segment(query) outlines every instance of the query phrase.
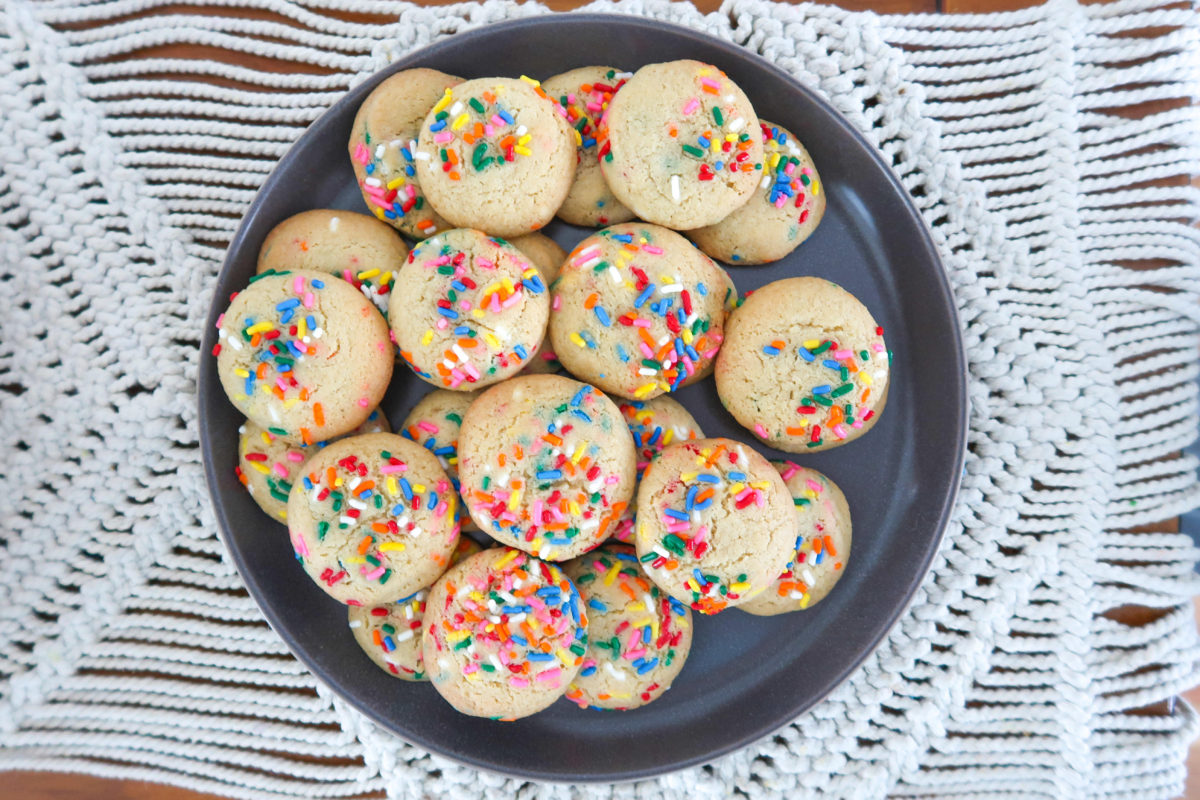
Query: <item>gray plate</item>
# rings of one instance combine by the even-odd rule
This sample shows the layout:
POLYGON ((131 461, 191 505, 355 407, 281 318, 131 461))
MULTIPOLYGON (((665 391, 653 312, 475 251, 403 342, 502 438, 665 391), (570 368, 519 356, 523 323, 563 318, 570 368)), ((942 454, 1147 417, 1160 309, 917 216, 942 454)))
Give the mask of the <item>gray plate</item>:
MULTIPOLYGON (((558 781, 614 781, 650 776, 709 760, 771 733, 826 696, 870 653, 901 614, 927 570, 947 522, 963 464, 966 402, 964 355, 951 293, 929 234, 903 188, 873 150, 833 109, 768 63, 734 46, 685 29, 637 18, 593 15, 554 15, 498 24, 459 35, 408 56, 356 88, 313 124, 281 161, 258 194, 230 246, 204 334, 199 383, 200 426, 207 478, 222 536, 251 593, 272 625, 302 662, 353 706, 408 741, 464 763, 515 776, 558 781), (794 131, 811 151, 829 197, 827 214, 813 237, 783 261, 763 267, 730 268, 741 293, 785 276, 818 275, 838 282, 861 299, 885 328, 895 359, 888 408, 870 435, 839 449, 795 459, 830 475, 845 490, 854 519, 854 549, 845 576, 829 597, 811 610, 767 619, 733 611, 697 621, 693 651, 672 689, 651 705, 633 712, 582 711, 564 700, 528 719, 505 724, 458 715, 428 684, 408 684, 385 675, 358 649, 347 627, 346 612, 305 577, 293 558, 285 529, 260 511, 235 478, 238 414, 222 394, 211 352, 215 322, 230 293, 247 285, 260 244, 271 227, 289 215, 318 206, 364 211, 344 147, 361 99, 385 77, 402 68, 427 66, 469 78, 496 74, 546 76, 594 62, 597 53, 613 65, 632 70, 651 62, 692 58, 716 64, 744 89, 761 115, 794 131)), ((711 379, 678 394, 708 434, 754 441, 721 407, 711 379)), ((429 387, 399 366, 383 407, 394 425, 429 387)), ((587 232, 555 222, 546 231, 568 250, 587 232)))

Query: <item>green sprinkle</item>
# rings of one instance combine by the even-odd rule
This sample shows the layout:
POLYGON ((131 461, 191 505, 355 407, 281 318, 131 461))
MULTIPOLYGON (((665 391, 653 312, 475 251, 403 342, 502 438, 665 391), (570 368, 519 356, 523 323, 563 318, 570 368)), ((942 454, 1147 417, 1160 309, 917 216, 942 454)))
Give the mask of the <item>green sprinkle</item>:
POLYGON ((440 159, 443 163, 448 162, 448 154, 446 149, 442 148, 439 152, 440 159))
POLYGON ((323 540, 325 537, 329 529, 329 523, 326 521, 322 521, 318 523, 317 531, 319 540, 323 540))
POLYGON ((658 556, 655 552, 650 552, 639 558, 640 563, 647 563, 656 559, 658 556))
POLYGON ((487 491, 490 485, 490 476, 485 475, 482 482, 482 490, 487 491))
POLYGON ((704 158, 705 152, 694 146, 685 144, 682 147, 683 152, 696 158, 704 158))
POLYGON ((854 385, 851 383, 845 383, 835 389, 830 393, 832 397, 839 397, 848 393, 854 389, 854 385))
POLYGON ((811 501, 806 498, 794 498, 794 505, 799 506, 805 506, 810 505, 811 501))
POLYGON ((491 672, 495 672, 495 668, 492 664, 488 663, 480 663, 480 667, 483 671, 491 673, 491 672))
POLYGON ((576 583, 587 583, 592 581, 596 579, 596 575, 593 573, 585 573, 585 574, 576 579, 576 583))
POLYGON ((658 361, 650 359, 642 359, 641 364, 646 367, 657 370, 661 370, 661 365, 658 361))
MULTIPOLYGON (((456 412, 452 412, 447 414, 446 415, 446 419, 454 422, 457 424, 461 425, 462 421, 462 417, 456 412)), ((473 339, 474 337, 474 332, 470 332, 473 339)))
POLYGON ((663 546, 676 555, 681 556, 685 549, 684 541, 672 532, 662 539, 663 546))
POLYGON ((273 498, 282 502, 287 502, 289 498, 288 494, 279 490, 273 481, 269 483, 270 494, 273 498))
POLYGON ((583 656, 587 649, 579 643, 575 643, 568 648, 570 652, 578 656, 583 656))
POLYGON ((389 623, 385 623, 380 627, 386 634, 392 635, 396 633, 395 627, 389 623))
POLYGON ((284 429, 276 427, 267 428, 269 432, 279 436, 287 436, 289 432, 284 429))
POLYGON ((827 340, 811 351, 813 355, 818 355, 823 353, 830 349, 832 343, 827 340))
POLYGON ((813 400, 818 404, 826 407, 830 407, 833 405, 832 401, 824 395, 814 395, 813 400))
POLYGON ((382 459, 386 460, 390 460, 392 457, 391 451, 384 450, 379 452, 382 459))
POLYGON ((485 113, 486 109, 480 101, 476 98, 472 97, 468 103, 475 111, 481 114, 485 113))
POLYGON ((723 127, 724 123, 722 114, 718 106, 714 106, 712 109, 712 115, 715 122, 718 127, 723 127))
POLYGON ((418 195, 415 202, 415 210, 422 210, 424 206, 425 201, 423 195, 418 195))
POLYGON ((456 651, 464 649, 470 646, 472 642, 471 637, 466 637, 456 644, 453 649, 456 651))

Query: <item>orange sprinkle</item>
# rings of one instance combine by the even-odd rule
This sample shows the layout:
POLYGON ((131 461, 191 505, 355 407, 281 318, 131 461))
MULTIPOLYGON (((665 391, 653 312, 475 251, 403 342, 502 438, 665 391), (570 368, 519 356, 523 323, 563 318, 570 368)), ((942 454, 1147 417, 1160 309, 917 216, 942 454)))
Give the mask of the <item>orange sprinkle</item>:
POLYGON ((360 542, 357 549, 358 554, 363 555, 369 550, 374 541, 373 537, 369 536, 364 536, 360 542))
POLYGON ((256 370, 256 378, 260 380, 264 379, 266 368, 266 363, 261 361, 256 370))
POLYGON ((300 249, 304 252, 308 252, 308 243, 304 240, 300 240, 299 245, 300 249))
POLYGON ((490 104, 494 103, 496 99, 496 95, 488 90, 483 93, 483 97, 486 102, 490 104))
POLYGON ((463 136, 464 143, 469 145, 475 143, 476 137, 471 133, 465 133, 463 136))
POLYGON ((359 496, 366 491, 374 488, 375 484, 372 480, 362 481, 355 490, 355 495, 359 496))
POLYGON ((865 388, 861 395, 860 402, 865 403, 868 399, 871 392, 871 388, 865 388))
POLYGON ((418 223, 417 226, 419 229, 424 230, 428 228, 434 227, 435 224, 432 220, 426 219, 418 223))
POLYGON ((372 633, 372 637, 374 642, 377 646, 382 647, 383 643, 381 635, 379 630, 375 629, 372 633))
POLYGON ((314 442, 312 435, 308 428, 303 427, 300 429, 301 433, 301 438, 305 445, 312 445, 314 442))
POLYGON ((633 591, 626 582, 619 582, 619 587, 623 592, 629 596, 631 600, 637 600, 636 596, 633 591))
POLYGON ((257 333, 252 334, 250 344, 251 348, 257 348, 261 342, 261 334, 257 333))
POLYGON ((826 424, 829 427, 833 427, 845 421, 845 415, 840 406, 834 405, 830 410, 828 420, 826 424))
POLYGON ((322 405, 321 403, 315 403, 312 408, 312 412, 314 421, 318 427, 325 427, 325 418, 322 405))
POLYGON ((562 521, 564 522, 556 522, 546 523, 542 526, 545 530, 550 531, 566 530, 568 526, 568 522, 562 521))
POLYGON ((804 428, 790 426, 785 428, 785 432, 789 435, 796 436, 800 436, 806 434, 806 429, 804 428))
POLYGON ((678 131, 676 127, 672 125, 668 130, 669 136, 676 139, 678 135, 678 131))
POLYGON ((498 462, 501 467, 505 466, 506 462, 506 456, 503 452, 498 455, 498 462))
POLYGON ((719 94, 718 90, 714 87, 705 83, 702 87, 704 92, 715 95, 719 94))
POLYGON ((460 174, 456 170, 451 170, 448 174, 448 176, 451 180, 456 181, 460 180, 461 178, 460 174))
POLYGON ((337 477, 336 470, 332 467, 328 467, 326 473, 327 481, 329 488, 333 488, 336 484, 337 477))
POLYGON ((714 489, 708 488, 699 493, 696 497, 695 500, 696 503, 703 503, 708 499, 714 496, 714 489))
POLYGON ((285 399, 283 390, 276 386, 272 387, 272 391, 281 401, 285 399))
POLYGON ((824 549, 830 556, 835 557, 838 555, 832 539, 828 534, 824 538, 824 549))
MULTIPOLYGON (((519 443, 514 445, 514 456, 518 459, 524 458, 524 452, 522 447, 519 443)), ((519 486, 519 484, 514 484, 519 486)))
POLYGON ((820 554, 824 548, 824 541, 821 537, 817 537, 813 539, 813 553, 820 554))
POLYGON ((667 560, 664 564, 664 567, 668 570, 673 570, 678 568, 679 564, 677 560, 672 558, 667 560))
POLYGON ((782 340, 774 340, 771 342, 771 346, 779 350, 785 349, 786 343, 782 340))
POLYGON ((448 161, 452 166, 456 166, 459 162, 457 151, 453 149, 450 149, 447 151, 448 161))
POLYGON ((307 387, 303 387, 300 392, 299 398, 302 402, 306 402, 309 398, 309 391, 307 387))
POLYGON ((512 135, 508 135, 501 140, 500 145, 501 150, 505 150, 516 145, 516 139, 512 135))
POLYGON ((595 307, 599 296, 595 293, 591 293, 586 299, 584 305, 586 309, 590 310, 595 307))
POLYGON ((478 346, 478 342, 476 339, 466 338, 459 338, 457 342, 459 346, 465 349, 469 349, 478 346))

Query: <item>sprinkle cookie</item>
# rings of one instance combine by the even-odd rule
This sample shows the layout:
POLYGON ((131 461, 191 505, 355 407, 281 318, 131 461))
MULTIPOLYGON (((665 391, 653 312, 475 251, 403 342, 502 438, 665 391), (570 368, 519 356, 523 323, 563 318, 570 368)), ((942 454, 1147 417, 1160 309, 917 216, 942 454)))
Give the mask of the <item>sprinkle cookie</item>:
MULTIPOLYGON (((510 244, 525 253, 538 269, 545 284, 549 287, 557 277, 567 254, 555 241, 540 233, 532 233, 509 240, 510 244)), ((560 371, 561 365, 551 347, 547 338, 543 340, 540 350, 526 365, 521 374, 550 374, 560 371)))
POLYGON ((421 378, 438 387, 466 391, 496 383, 517 373, 535 356, 544 337, 549 311, 549 297, 546 286, 528 257, 504 241, 470 229, 452 229, 416 246, 398 275, 396 288, 391 292, 390 325, 402 359, 421 378))
POLYGON ((417 175, 418 148, 416 142, 422 123, 433 105, 442 98, 446 89, 460 83, 461 79, 430 69, 418 68, 399 72, 383 81, 367 96, 355 117, 348 146, 351 162, 365 203, 376 217, 412 238, 422 239, 450 227, 426 200, 417 175))
MULTIPOLYGON (((426 681, 422 652, 422 626, 428 590, 423 589, 410 596, 394 603, 366 606, 348 606, 348 622, 355 640, 372 661, 382 669, 395 677, 411 681, 426 681)), ((450 559, 451 566, 465 558, 481 551, 480 545, 465 537, 461 537, 450 559)))
POLYGON ((425 668, 434 687, 457 711, 474 716, 511 720, 538 712, 558 699, 578 672, 588 647, 588 618, 576 588, 559 568, 511 548, 495 548, 473 555, 448 571, 431 589, 426 604, 422 643, 425 668))
POLYGON ((351 606, 394 602, 430 585, 445 570, 460 534, 456 518, 457 495, 434 455, 396 434, 380 433, 340 439, 313 456, 305 465, 302 477, 294 483, 288 502, 289 533, 296 556, 310 577, 330 596, 351 606))
MULTIPOLYGON (((467 410, 480 392, 461 392, 445 390, 435 390, 420 400, 404 420, 399 433, 403 436, 421 445, 435 455, 452 483, 456 491, 460 490, 457 447, 463 418, 467 410)), ((466 513, 465 506, 460 506, 460 522, 464 530, 473 530, 477 527, 466 513)))
POLYGON ((381 400, 392 375, 394 358, 385 321, 376 308, 353 286, 324 272, 297 271, 288 273, 262 273, 251 279, 251 286, 236 294, 218 321, 218 343, 214 349, 221 384, 233 405, 257 425, 284 430, 287 436, 307 444, 331 439, 362 425, 381 400))
POLYGON ((634 222, 609 227, 580 242, 568 257, 553 288, 549 339, 554 351, 568 370, 611 394, 630 399, 648 399, 691 383, 709 374, 721 343, 726 315, 737 297, 730 277, 679 234, 656 225, 634 222))
POLYGON ((564 561, 594 548, 605 539, 632 499, 636 476, 636 456, 631 438, 616 404, 593 387, 558 375, 521 376, 485 391, 468 409, 459 438, 459 471, 467 509, 480 528, 502 544, 518 547, 546 560, 564 561))
POLYGON ((388 298, 396 273, 408 256, 408 248, 399 235, 388 226, 369 216, 340 210, 318 209, 300 213, 286 219, 274 227, 263 241, 257 263, 257 272, 299 270, 311 270, 333 274, 351 284, 373 302, 380 311, 387 314, 388 298))
POLYGON ((718 395, 731 414, 762 441, 782 451, 799 453, 829 449, 857 439, 874 426, 887 401, 891 359, 882 331, 864 305, 835 283, 813 277, 782 279, 757 290, 731 315, 715 373, 718 395))
POLYGON ((811 235, 824 215, 826 198, 812 158, 794 135, 777 125, 762 120, 760 128, 764 149, 764 164, 757 194, 747 203, 716 224, 689 231, 687 235, 710 257, 735 265, 751 265, 771 262, 783 258, 811 235))
POLYGON ((550 221, 568 193, 574 177, 576 157, 574 139, 561 108, 531 79, 486 78, 468 81, 446 90, 424 121, 418 140, 417 176, 430 202, 453 226, 479 229, 498 236, 514 237, 540 229, 550 221))
POLYGON ((834 482, 818 471, 801 467, 791 462, 773 462, 787 485, 796 507, 799 531, 792 560, 770 588, 754 597, 738 608, 755 615, 772 615, 809 608, 826 597, 843 574, 850 555, 852 530, 850 512, 844 494, 834 482))
MULTIPOLYGON (((286 522, 288 497, 294 481, 301 473, 304 464, 312 454, 325 446, 329 442, 319 442, 311 447, 288 437, 282 429, 266 429, 247 419, 239 429, 239 463, 235 470, 239 479, 259 506, 270 516, 286 522)), ((391 431, 387 418, 376 408, 360 427, 346 435, 353 435, 391 431)))
POLYGON ((717 68, 691 59, 644 66, 631 77, 612 100, 607 116, 608 148, 600 151, 601 172, 616 197, 641 219, 681 231, 715 224, 751 199, 761 176, 763 149, 757 117, 743 91, 717 68))
POLYGON ((778 472, 759 453, 733 440, 715 438, 679 443, 667 448, 650 464, 639 488, 635 542, 642 566, 657 585, 678 600, 708 615, 742 604, 771 585, 794 553, 797 515, 787 488, 778 472))
POLYGON ((605 118, 608 107, 614 95, 631 75, 609 67, 595 66, 574 69, 543 81, 542 89, 565 110, 567 120, 573 129, 578 158, 575 179, 567 196, 556 215, 567 223, 590 227, 611 225, 632 219, 634 214, 617 200, 601 175, 598 153, 606 140, 605 118))
POLYGON ((578 675, 568 688, 566 697, 580 706, 606 710, 628 710, 648 704, 664 693, 682 669, 690 650, 693 629, 690 609, 651 583, 640 568, 633 546, 608 544, 563 565, 563 570, 576 585, 589 614, 589 647, 578 675))

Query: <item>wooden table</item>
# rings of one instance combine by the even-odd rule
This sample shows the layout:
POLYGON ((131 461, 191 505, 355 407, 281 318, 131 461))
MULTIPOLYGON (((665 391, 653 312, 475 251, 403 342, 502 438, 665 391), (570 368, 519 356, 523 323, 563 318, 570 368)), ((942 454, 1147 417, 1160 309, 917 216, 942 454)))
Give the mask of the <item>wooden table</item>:
MULTIPOLYGON (((219 800, 217 795, 202 794, 172 787, 135 781, 104 779, 81 775, 29 772, 16 772, 3 775, 4 795, 25 800, 81 800, 85 798, 105 798, 109 800, 219 800)), ((881 13, 975 13, 1012 10, 1037 5, 1036 0, 835 0, 833 4, 852 10, 871 10, 881 13)), ((266 59, 194 45, 166 45, 145 50, 143 56, 204 59, 217 58, 252 68, 269 68, 266 59)), ((1132 625, 1148 624, 1163 615, 1160 610, 1128 606, 1111 611, 1110 616, 1132 625)), ((1194 746, 1189 757, 1189 784, 1185 797, 1189 800, 1200 800, 1200 746, 1194 746)), ((552 10, 567 10, 585 5, 586 0, 541 0, 552 10)), ((1141 528, 1145 531, 1178 531, 1178 520, 1141 528)), ((702 12, 716 11, 721 0, 692 0, 702 12)), ((161 7, 153 13, 194 13, 196 8, 190 7, 161 7)), ((1200 704, 1200 686, 1186 695, 1193 704, 1200 704)), ((338 13, 347 19, 370 20, 370 16, 350 13, 338 13)), ((1167 713, 1166 704, 1160 704, 1142 713, 1167 713)), ((237 16, 237 10, 213 9, 208 12, 237 16)), ((274 18, 269 12, 254 12, 245 15, 259 18, 274 18)), ((456 0, 427 0, 422 4, 439 5, 456 0)), ((1200 598, 1196 609, 1200 617, 1200 598)))

